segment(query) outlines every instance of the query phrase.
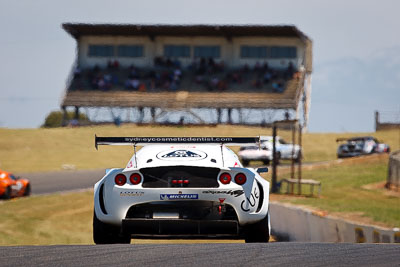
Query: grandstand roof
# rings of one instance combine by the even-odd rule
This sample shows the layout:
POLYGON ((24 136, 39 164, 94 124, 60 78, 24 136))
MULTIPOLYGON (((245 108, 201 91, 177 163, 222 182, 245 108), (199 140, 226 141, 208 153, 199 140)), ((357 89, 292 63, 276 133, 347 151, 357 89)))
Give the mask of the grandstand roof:
POLYGON ((233 36, 260 36, 283 37, 297 37, 305 41, 310 39, 294 25, 211 25, 202 24, 186 25, 158 24, 151 25, 147 24, 96 24, 74 23, 65 23, 61 26, 76 39, 85 35, 128 35, 135 36, 146 35, 153 37, 160 35, 167 36, 222 36, 229 38, 233 36))

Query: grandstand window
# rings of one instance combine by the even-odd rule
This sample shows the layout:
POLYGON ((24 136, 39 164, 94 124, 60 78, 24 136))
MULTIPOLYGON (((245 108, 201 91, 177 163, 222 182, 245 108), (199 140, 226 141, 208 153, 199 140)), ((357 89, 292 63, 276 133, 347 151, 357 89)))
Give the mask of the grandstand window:
POLYGON ((119 57, 143 57, 143 46, 141 45, 119 45, 117 49, 118 58, 119 57))
POLYGON ((241 58, 266 58, 268 55, 268 47, 266 46, 241 46, 240 54, 241 58))
POLYGON ((296 47, 290 46, 275 46, 271 47, 271 58, 296 58, 297 56, 297 51, 296 47))
POLYGON ((202 58, 200 57, 207 58, 219 58, 220 56, 220 46, 195 46, 194 49, 194 56, 198 58, 202 58))
POLYGON ((114 56, 114 46, 110 45, 89 45, 88 55, 92 57, 110 57, 114 56))
POLYGON ((190 46, 184 45, 165 45, 164 48, 164 56, 167 57, 190 57, 190 46))

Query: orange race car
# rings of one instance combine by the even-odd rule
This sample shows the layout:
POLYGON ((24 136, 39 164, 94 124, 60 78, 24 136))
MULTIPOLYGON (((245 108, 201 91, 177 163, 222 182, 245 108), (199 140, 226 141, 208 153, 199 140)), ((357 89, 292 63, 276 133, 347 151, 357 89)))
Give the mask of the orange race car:
POLYGON ((14 176, 13 174, 0 170, 0 198, 6 199, 10 199, 11 197, 26 196, 30 195, 31 191, 31 186, 29 180, 14 176))

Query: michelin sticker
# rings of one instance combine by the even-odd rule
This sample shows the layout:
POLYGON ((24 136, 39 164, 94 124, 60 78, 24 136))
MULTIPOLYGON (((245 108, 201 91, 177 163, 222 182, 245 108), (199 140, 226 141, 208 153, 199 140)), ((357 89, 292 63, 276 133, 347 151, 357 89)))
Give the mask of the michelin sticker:
POLYGON ((184 199, 198 199, 198 194, 160 194, 160 200, 167 200, 184 199))
POLYGON ((170 150, 161 152, 157 154, 157 158, 161 160, 201 160, 206 158, 207 154, 204 152, 197 150, 193 149, 189 150, 183 149, 173 149, 175 150, 170 150))

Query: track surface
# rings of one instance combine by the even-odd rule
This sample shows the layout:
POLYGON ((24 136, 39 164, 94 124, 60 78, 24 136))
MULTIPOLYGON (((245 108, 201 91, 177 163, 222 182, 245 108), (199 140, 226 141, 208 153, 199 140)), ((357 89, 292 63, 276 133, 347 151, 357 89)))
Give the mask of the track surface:
MULTIPOLYGON (((79 170, 59 171, 36 173, 16 173, 16 175, 29 179, 31 183, 32 189, 32 194, 45 194, 66 191, 93 188, 94 184, 102 178, 105 174, 105 169, 100 169, 98 170, 79 170)), ((284 166, 288 169, 288 164, 284 166)))
POLYGON ((16 174, 21 176, 30 180, 33 194, 42 194, 73 190, 84 189, 89 188, 93 188, 94 184, 102 178, 105 173, 105 169, 99 170, 80 170, 62 171, 48 172, 38 173, 16 174))
MULTIPOLYGON (((16 173, 16 174, 22 177, 27 178, 31 181, 32 189, 32 194, 40 194, 53 193, 57 192, 92 188, 95 183, 103 177, 105 173, 105 169, 99 169, 97 170, 78 170, 60 171, 37 173, 24 173, 26 174, 16 173)), ((387 154, 376 154, 360 157, 356 157, 352 158, 321 162, 303 163, 303 170, 307 170, 320 167, 329 166, 346 162, 364 161, 370 158, 379 157, 387 154)), ((286 161, 278 166, 278 173, 290 173, 291 164, 286 161)), ((250 166, 255 168, 257 166, 250 166)))
POLYGON ((138 266, 264 266, 380 266, 400 266, 400 245, 388 244, 338 244, 316 243, 270 243, 268 244, 196 244, 174 245, 112 245, 90 246, 41 246, 7 247, 0 248, 0 266, 138 266))

